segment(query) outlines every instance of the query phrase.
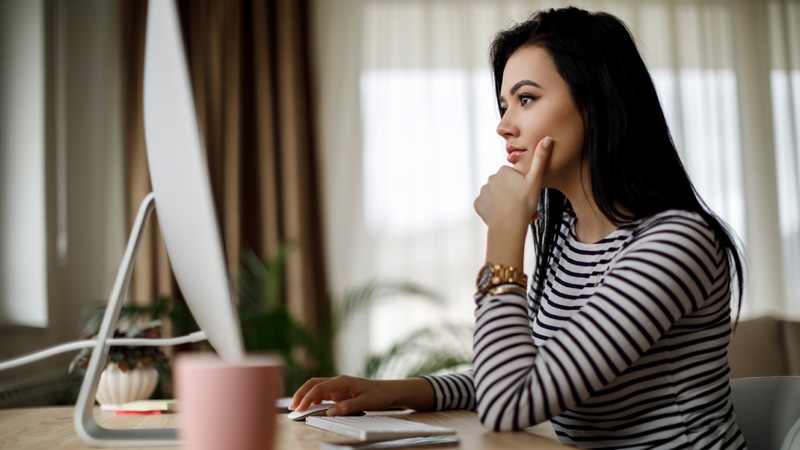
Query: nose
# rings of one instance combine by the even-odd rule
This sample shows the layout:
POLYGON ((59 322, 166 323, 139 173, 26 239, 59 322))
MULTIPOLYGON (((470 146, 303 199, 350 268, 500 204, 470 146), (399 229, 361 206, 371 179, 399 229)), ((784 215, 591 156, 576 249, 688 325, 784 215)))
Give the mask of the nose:
POLYGON ((506 139, 510 137, 516 137, 518 134, 518 128, 515 126, 510 113, 507 111, 501 118, 496 129, 497 134, 506 139))

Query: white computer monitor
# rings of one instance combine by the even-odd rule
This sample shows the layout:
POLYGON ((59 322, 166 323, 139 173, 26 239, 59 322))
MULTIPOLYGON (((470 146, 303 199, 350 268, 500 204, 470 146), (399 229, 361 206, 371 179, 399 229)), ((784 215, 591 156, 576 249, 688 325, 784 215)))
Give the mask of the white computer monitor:
POLYGON ((148 11, 144 75, 144 126, 150 177, 155 198, 155 207, 172 269, 188 306, 201 329, 205 332, 210 343, 224 359, 236 360, 243 356, 243 344, 231 294, 231 289, 212 194, 205 154, 203 150, 181 31, 175 4, 172 0, 150 1, 148 11))
POLYGON ((144 76, 144 118, 149 170, 153 191, 143 201, 133 227, 98 334, 98 341, 92 354, 76 405, 74 422, 77 434, 88 444, 99 447, 179 445, 176 429, 107 429, 98 425, 93 415, 94 398, 109 346, 106 342, 113 334, 146 222, 152 210, 156 210, 171 266, 189 309, 210 343, 224 360, 236 362, 245 356, 239 323, 234 305, 212 194, 205 155, 202 145, 177 9, 174 0, 150 0, 148 7, 144 76))

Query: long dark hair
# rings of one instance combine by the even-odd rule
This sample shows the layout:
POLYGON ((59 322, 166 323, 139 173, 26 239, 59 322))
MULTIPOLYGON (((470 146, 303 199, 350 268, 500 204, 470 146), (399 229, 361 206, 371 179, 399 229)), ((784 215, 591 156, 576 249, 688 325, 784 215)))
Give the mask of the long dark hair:
MULTIPOLYGON (((670 209, 698 212, 713 230, 725 251, 738 288, 737 315, 740 310, 743 290, 742 262, 733 234, 699 197, 682 164, 672 138, 651 77, 625 24, 613 15, 570 7, 537 12, 528 20, 497 34, 489 50, 498 105, 504 68, 510 56, 519 48, 533 46, 546 50, 553 60, 558 72, 568 85, 575 105, 584 115, 584 140, 582 158, 587 161, 592 194, 599 209, 609 220, 618 225, 645 218, 670 209)), ((540 302, 549 260, 568 199, 555 189, 543 189, 539 201, 540 219, 531 224, 537 255, 537 269, 534 277, 536 305, 540 302)))

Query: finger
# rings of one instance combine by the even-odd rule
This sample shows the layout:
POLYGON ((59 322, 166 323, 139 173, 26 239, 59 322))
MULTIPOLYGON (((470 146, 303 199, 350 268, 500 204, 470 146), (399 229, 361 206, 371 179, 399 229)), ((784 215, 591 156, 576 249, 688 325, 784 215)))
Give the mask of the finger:
POLYGON ((330 392, 335 390, 337 388, 332 381, 326 381, 312 387, 299 403, 297 407, 297 411, 303 411, 313 404, 318 404, 325 400, 330 400, 330 392))
POLYGON ((289 407, 290 410, 296 410, 300 407, 301 403, 305 403, 304 407, 299 411, 303 411, 313 402, 313 398, 307 402, 303 402, 306 398, 308 393, 317 385, 330 379, 328 378, 312 378, 302 385, 296 392, 293 397, 291 405, 289 407))
POLYGON ((376 392, 371 394, 362 394, 337 402, 336 405, 328 409, 326 414, 329 416, 342 416, 363 411, 381 409, 381 408, 375 405, 382 401, 376 398, 376 392))
POLYGON ((351 399, 338 402, 326 411, 326 415, 331 417, 340 416, 344 416, 358 411, 362 411, 366 409, 363 405, 365 401, 362 396, 351 399))
POLYGON ((340 401, 352 398, 354 396, 353 379, 347 376, 337 376, 339 377, 323 379, 323 381, 313 386, 306 394, 299 404, 297 410, 302 411, 312 404, 316 404, 320 403, 324 400, 340 401))
POLYGON ((531 184, 537 184, 541 185, 541 180, 547 163, 551 155, 554 142, 551 137, 547 136, 540 141, 535 150, 532 162, 528 172, 526 175, 526 180, 531 184))
POLYGON ((307 381, 294 393, 291 404, 289 406, 289 410, 295 410, 301 401, 312 387, 318 382, 318 379, 311 379, 307 381))

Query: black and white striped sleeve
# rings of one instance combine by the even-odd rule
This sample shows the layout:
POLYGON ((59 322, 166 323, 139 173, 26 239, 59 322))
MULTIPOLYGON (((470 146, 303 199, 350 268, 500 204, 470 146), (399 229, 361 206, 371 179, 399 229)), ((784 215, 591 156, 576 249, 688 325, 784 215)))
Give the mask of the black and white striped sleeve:
POLYGON ((436 398, 436 411, 463 409, 475 411, 475 394, 472 369, 465 371, 442 375, 430 375, 422 377, 429 381, 433 387, 436 398))
POLYGON ((605 387, 630 366, 663 336, 676 321, 710 301, 728 294, 729 275, 726 254, 705 222, 697 215, 688 214, 667 217, 641 230, 615 260, 601 283, 579 311, 539 347, 535 347, 530 328, 526 297, 514 294, 481 297, 477 302, 474 344, 474 382, 477 411, 484 426, 494 430, 521 429, 549 419, 573 407, 605 387))

